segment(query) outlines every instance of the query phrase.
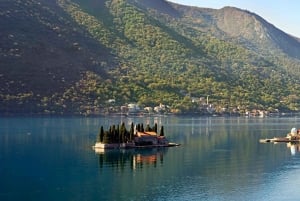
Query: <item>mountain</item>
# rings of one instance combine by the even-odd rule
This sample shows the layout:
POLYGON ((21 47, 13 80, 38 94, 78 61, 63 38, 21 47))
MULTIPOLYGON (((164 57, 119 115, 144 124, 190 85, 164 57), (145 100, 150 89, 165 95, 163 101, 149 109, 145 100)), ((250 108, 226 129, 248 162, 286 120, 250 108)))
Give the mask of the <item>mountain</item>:
POLYGON ((291 57, 299 59, 300 57, 300 44, 297 39, 285 33, 255 14, 246 11, 238 10, 240 9, 226 7, 220 10, 217 19, 217 26, 220 30, 224 32, 230 37, 234 38, 235 40, 240 39, 241 41, 245 40, 245 44, 249 44, 249 46, 253 46, 260 51, 265 53, 267 55, 269 51, 274 51, 274 53, 284 53, 291 57))
POLYGON ((280 30, 256 14, 248 11, 232 7, 225 7, 219 10, 189 7, 184 7, 179 5, 173 4, 174 8, 183 16, 180 20, 185 18, 189 18, 188 23, 192 22, 189 27, 206 32, 211 31, 214 36, 228 41, 229 40, 250 48, 255 51, 260 51, 268 55, 270 50, 276 54, 281 53, 287 54, 288 56, 299 59, 300 57, 300 46, 299 39, 292 36, 280 30))
POLYGON ((270 111, 281 110, 281 111, 296 110, 299 106, 300 46, 299 39, 285 33, 255 14, 238 8, 226 7, 218 10, 214 9, 183 6, 163 0, 101 0, 2 0, 0 10, 0 41, 1 45, 0 52, 0 109, 1 113, 31 113, 80 114, 117 112, 121 105, 137 101, 141 106, 169 105, 173 112, 183 113, 193 111, 199 111, 199 104, 192 101, 194 97, 208 97, 218 110, 225 108, 229 111, 238 109, 242 112, 252 109, 266 109, 270 111), (111 104, 113 98, 115 103, 111 104))

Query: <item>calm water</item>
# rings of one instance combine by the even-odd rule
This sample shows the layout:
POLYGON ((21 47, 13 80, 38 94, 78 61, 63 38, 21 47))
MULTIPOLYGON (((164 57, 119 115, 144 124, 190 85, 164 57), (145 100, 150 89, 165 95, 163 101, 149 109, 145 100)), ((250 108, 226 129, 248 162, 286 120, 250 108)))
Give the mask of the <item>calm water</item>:
POLYGON ((140 118, 23 118, 0 118, 0 201, 17 200, 131 200, 188 200, 300 200, 300 152, 295 153, 285 144, 260 144, 258 139, 285 135, 293 127, 300 127, 299 118, 214 118, 162 117, 140 118), (181 143, 180 147, 157 149, 117 151, 108 151, 104 153, 97 153, 91 148, 101 125, 105 128, 112 124, 126 123, 128 130, 132 121, 138 123, 164 125, 165 132, 170 141, 181 143))

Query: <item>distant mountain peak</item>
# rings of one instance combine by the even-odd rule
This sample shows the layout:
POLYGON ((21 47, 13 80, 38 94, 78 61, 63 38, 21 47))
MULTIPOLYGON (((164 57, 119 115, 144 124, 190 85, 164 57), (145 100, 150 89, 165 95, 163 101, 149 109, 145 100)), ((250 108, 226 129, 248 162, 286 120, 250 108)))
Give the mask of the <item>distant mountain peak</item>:
POLYGON ((280 51, 290 56, 300 58, 300 44, 298 40, 282 31, 258 15, 249 11, 243 10, 236 8, 229 7, 225 7, 217 14, 218 18, 217 26, 223 31, 230 37, 242 38, 263 51, 264 49, 268 49, 276 51, 280 51))
POLYGON ((242 37, 250 39, 259 38, 261 39, 265 37, 264 29, 260 21, 258 20, 256 15, 247 11, 246 11, 232 7, 224 7, 217 12, 217 26, 231 37, 242 37))
POLYGON ((230 6, 226 6, 220 9, 215 9, 186 6, 182 6, 178 4, 172 4, 174 8, 179 11, 183 19, 178 19, 184 21, 187 25, 184 26, 190 26, 195 29, 216 37, 223 40, 229 40, 232 42, 240 44, 252 50, 259 51, 264 54, 269 55, 271 51, 276 54, 278 53, 282 54, 283 53, 294 58, 300 59, 300 39, 293 37, 279 29, 255 13, 250 11, 230 6))

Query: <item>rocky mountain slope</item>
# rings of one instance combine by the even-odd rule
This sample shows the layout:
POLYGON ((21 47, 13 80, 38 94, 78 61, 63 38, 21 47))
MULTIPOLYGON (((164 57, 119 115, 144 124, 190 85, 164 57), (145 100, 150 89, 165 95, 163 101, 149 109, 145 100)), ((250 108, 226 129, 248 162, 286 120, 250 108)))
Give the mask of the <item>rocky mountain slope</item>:
POLYGON ((200 31, 214 36, 218 38, 231 41, 245 46, 251 48, 256 51, 258 50, 267 54, 269 50, 277 54, 280 53, 284 53, 291 57, 300 58, 299 50, 300 48, 299 38, 294 37, 282 31, 256 14, 249 11, 231 7, 225 7, 221 9, 214 9, 185 6, 159 0, 155 1, 151 1, 151 5, 150 5, 144 1, 134 1, 141 9, 152 9, 159 17, 162 13, 173 17, 172 20, 178 23, 182 23, 182 26, 200 31), (164 10, 161 9, 163 6, 164 10))
POLYGON ((300 49, 299 40, 283 32, 253 13, 235 8, 227 7, 219 10, 182 6, 163 0, 102 0, 2 0, 0 10, 0 45, 0 92, 1 112, 8 113, 77 113, 103 113, 110 106, 108 99, 115 99, 117 107, 132 102, 137 102, 143 106, 153 106, 161 103, 169 105, 176 112, 187 112, 199 109, 199 103, 192 102, 192 97, 205 97, 209 95, 213 104, 220 108, 239 108, 243 110, 256 108, 272 110, 297 110, 299 99, 300 49))

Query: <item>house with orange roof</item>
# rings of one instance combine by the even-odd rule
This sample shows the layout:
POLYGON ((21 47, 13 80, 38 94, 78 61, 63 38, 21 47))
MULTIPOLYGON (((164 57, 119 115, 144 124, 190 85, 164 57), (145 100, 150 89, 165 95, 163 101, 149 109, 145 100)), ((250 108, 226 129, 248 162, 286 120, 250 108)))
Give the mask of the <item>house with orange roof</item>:
POLYGON ((168 140, 163 136, 158 136, 156 132, 150 131, 146 131, 142 132, 136 132, 136 134, 134 140, 136 145, 144 146, 145 145, 163 145, 168 144, 168 140))

